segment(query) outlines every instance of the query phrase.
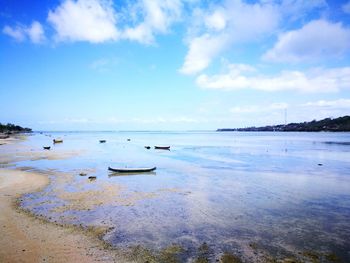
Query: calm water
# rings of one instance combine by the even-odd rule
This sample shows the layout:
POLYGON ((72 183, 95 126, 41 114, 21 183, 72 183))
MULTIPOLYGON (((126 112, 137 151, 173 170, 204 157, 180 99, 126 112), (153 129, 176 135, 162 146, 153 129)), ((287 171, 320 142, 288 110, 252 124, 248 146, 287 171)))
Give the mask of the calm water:
POLYGON ((173 244, 181 245, 186 251, 182 259, 187 260, 196 257, 199 247, 205 242, 210 248, 209 258, 214 258, 217 253, 228 251, 246 258, 253 257, 250 247, 257 247, 259 251, 275 257, 284 257, 313 250, 318 253, 335 253, 343 262, 350 261, 350 133, 249 133, 227 132, 93 132, 89 133, 47 133, 33 135, 24 143, 34 149, 39 149, 44 145, 50 145, 53 137, 64 138, 64 143, 54 145, 52 151, 83 150, 79 156, 63 160, 42 160, 18 162, 17 167, 30 167, 67 173, 71 176, 52 176, 52 182, 43 192, 27 195, 22 204, 37 214, 42 214, 54 221, 76 224, 114 227, 105 237, 106 241, 118 247, 140 245, 153 249, 161 249, 173 244), (154 173, 116 176, 107 171, 107 166, 124 167, 158 166, 154 173), (144 145, 171 145, 171 151, 147 150, 144 145), (98 178, 94 182, 78 175, 81 170, 88 171, 88 175, 94 175, 98 178), (98 139, 106 139, 108 143, 100 144, 98 139))

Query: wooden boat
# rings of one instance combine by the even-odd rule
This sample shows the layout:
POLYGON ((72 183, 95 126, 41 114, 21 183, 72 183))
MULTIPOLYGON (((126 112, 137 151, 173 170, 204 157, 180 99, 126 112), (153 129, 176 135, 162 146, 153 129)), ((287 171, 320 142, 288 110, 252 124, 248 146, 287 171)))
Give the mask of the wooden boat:
POLYGON ((43 146, 43 149, 46 150, 50 150, 51 147, 49 146, 43 146))
POLYGON ((99 140, 100 143, 105 143, 107 141, 105 140, 99 140))
POLYGON ((157 169, 155 168, 157 167, 141 168, 114 168, 108 167, 108 170, 115 172, 122 173, 136 173, 147 172, 151 172, 157 169))
POLYGON ((53 139, 53 143, 63 143, 63 140, 61 139, 53 139))
POLYGON ((168 150, 170 150, 170 146, 154 146, 155 149, 168 150))
POLYGON ((152 147, 148 146, 143 146, 147 149, 150 149, 152 147))

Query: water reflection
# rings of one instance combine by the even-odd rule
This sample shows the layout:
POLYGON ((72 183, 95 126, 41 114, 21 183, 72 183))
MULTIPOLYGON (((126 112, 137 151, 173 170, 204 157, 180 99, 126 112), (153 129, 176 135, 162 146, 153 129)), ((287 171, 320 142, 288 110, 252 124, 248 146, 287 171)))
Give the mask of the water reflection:
MULTIPOLYGON (((254 262, 256 255, 271 255, 275 257, 286 257, 307 251, 315 251, 319 253, 334 253, 344 261, 350 261, 350 222, 350 153, 349 149, 350 133, 205 133, 69 133, 64 138, 64 142, 50 151, 80 150, 81 154, 67 159, 26 161, 18 162, 17 166, 29 166, 57 172, 52 177, 52 183, 42 192, 28 195, 22 204, 36 213, 45 215, 53 220, 68 223, 114 227, 104 238, 116 246, 128 246, 141 245, 155 249, 163 248, 175 243, 186 248, 186 259, 194 257, 205 241, 211 251, 213 259, 217 253, 230 251, 254 262), (148 167, 157 166, 157 172, 142 174, 114 174, 106 170, 108 166, 148 167), (145 149, 143 145, 171 145, 171 151, 145 149), (85 177, 78 175, 81 170, 87 171, 88 176, 96 176, 96 181, 91 182, 85 177), (106 143, 100 144, 98 138, 106 138, 106 143)), ((34 148, 40 148, 50 138, 36 134, 26 144, 34 148)))

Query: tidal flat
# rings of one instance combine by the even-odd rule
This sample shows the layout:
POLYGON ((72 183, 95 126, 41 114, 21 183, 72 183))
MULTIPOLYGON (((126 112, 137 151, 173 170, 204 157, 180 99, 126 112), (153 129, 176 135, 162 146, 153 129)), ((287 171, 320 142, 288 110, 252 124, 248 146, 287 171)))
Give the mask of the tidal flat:
POLYGON ((203 132, 45 132, 36 133, 16 142, 0 146, 0 161, 1 169, 44 173, 49 179, 49 183, 37 192, 24 194, 17 200, 20 208, 35 216, 52 223, 82 229, 99 237, 105 245, 134 262, 350 262, 350 133, 345 133, 203 132), (109 172, 107 166, 122 167, 148 167, 157 166, 157 170, 151 173, 122 175, 109 172), (171 145, 171 151, 145 149, 144 145, 171 145), (63 143, 52 145, 52 138, 63 138, 63 143), (51 146, 50 151, 44 151, 42 146, 51 146), (89 180, 88 176, 94 176, 96 180, 89 180), (98 141, 103 139, 107 141, 102 144, 98 141))

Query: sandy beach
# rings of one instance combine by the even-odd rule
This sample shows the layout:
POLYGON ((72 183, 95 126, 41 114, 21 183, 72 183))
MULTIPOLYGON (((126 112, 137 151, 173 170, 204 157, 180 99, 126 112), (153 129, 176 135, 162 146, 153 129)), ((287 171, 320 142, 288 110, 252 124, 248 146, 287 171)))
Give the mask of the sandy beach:
POLYGON ((44 222, 25 213, 20 211, 15 205, 15 201, 22 194, 38 190, 48 184, 48 180, 47 176, 37 173, 0 169, 0 207, 1 211, 0 216, 1 235, 0 244, 0 262, 85 262, 117 262, 109 251, 103 249, 102 245, 96 240, 83 234, 69 228, 60 227, 53 224, 44 222))
MULTIPOLYGON (((23 194, 38 191, 44 187, 49 183, 49 179, 48 174, 38 172, 19 170, 0 169, 0 233, 1 237, 0 242, 0 262, 6 262, 10 263, 15 262, 118 262, 125 262, 126 260, 117 260, 115 254, 110 250, 104 248, 102 243, 97 237, 89 236, 79 229, 48 222, 40 218, 37 218, 18 207, 17 202, 18 198, 23 194)), ((1 140, 1 145, 19 143, 23 138, 10 138, 1 140)), ((1 161, 3 163, 10 161, 9 155, 2 152, 1 161)), ((34 157, 23 151, 23 156, 30 157, 34 157)), ((64 155, 53 157, 56 158, 64 158, 64 155)), ((50 155, 50 151, 43 154, 50 155)), ((12 159, 16 158, 14 155, 12 159)))

